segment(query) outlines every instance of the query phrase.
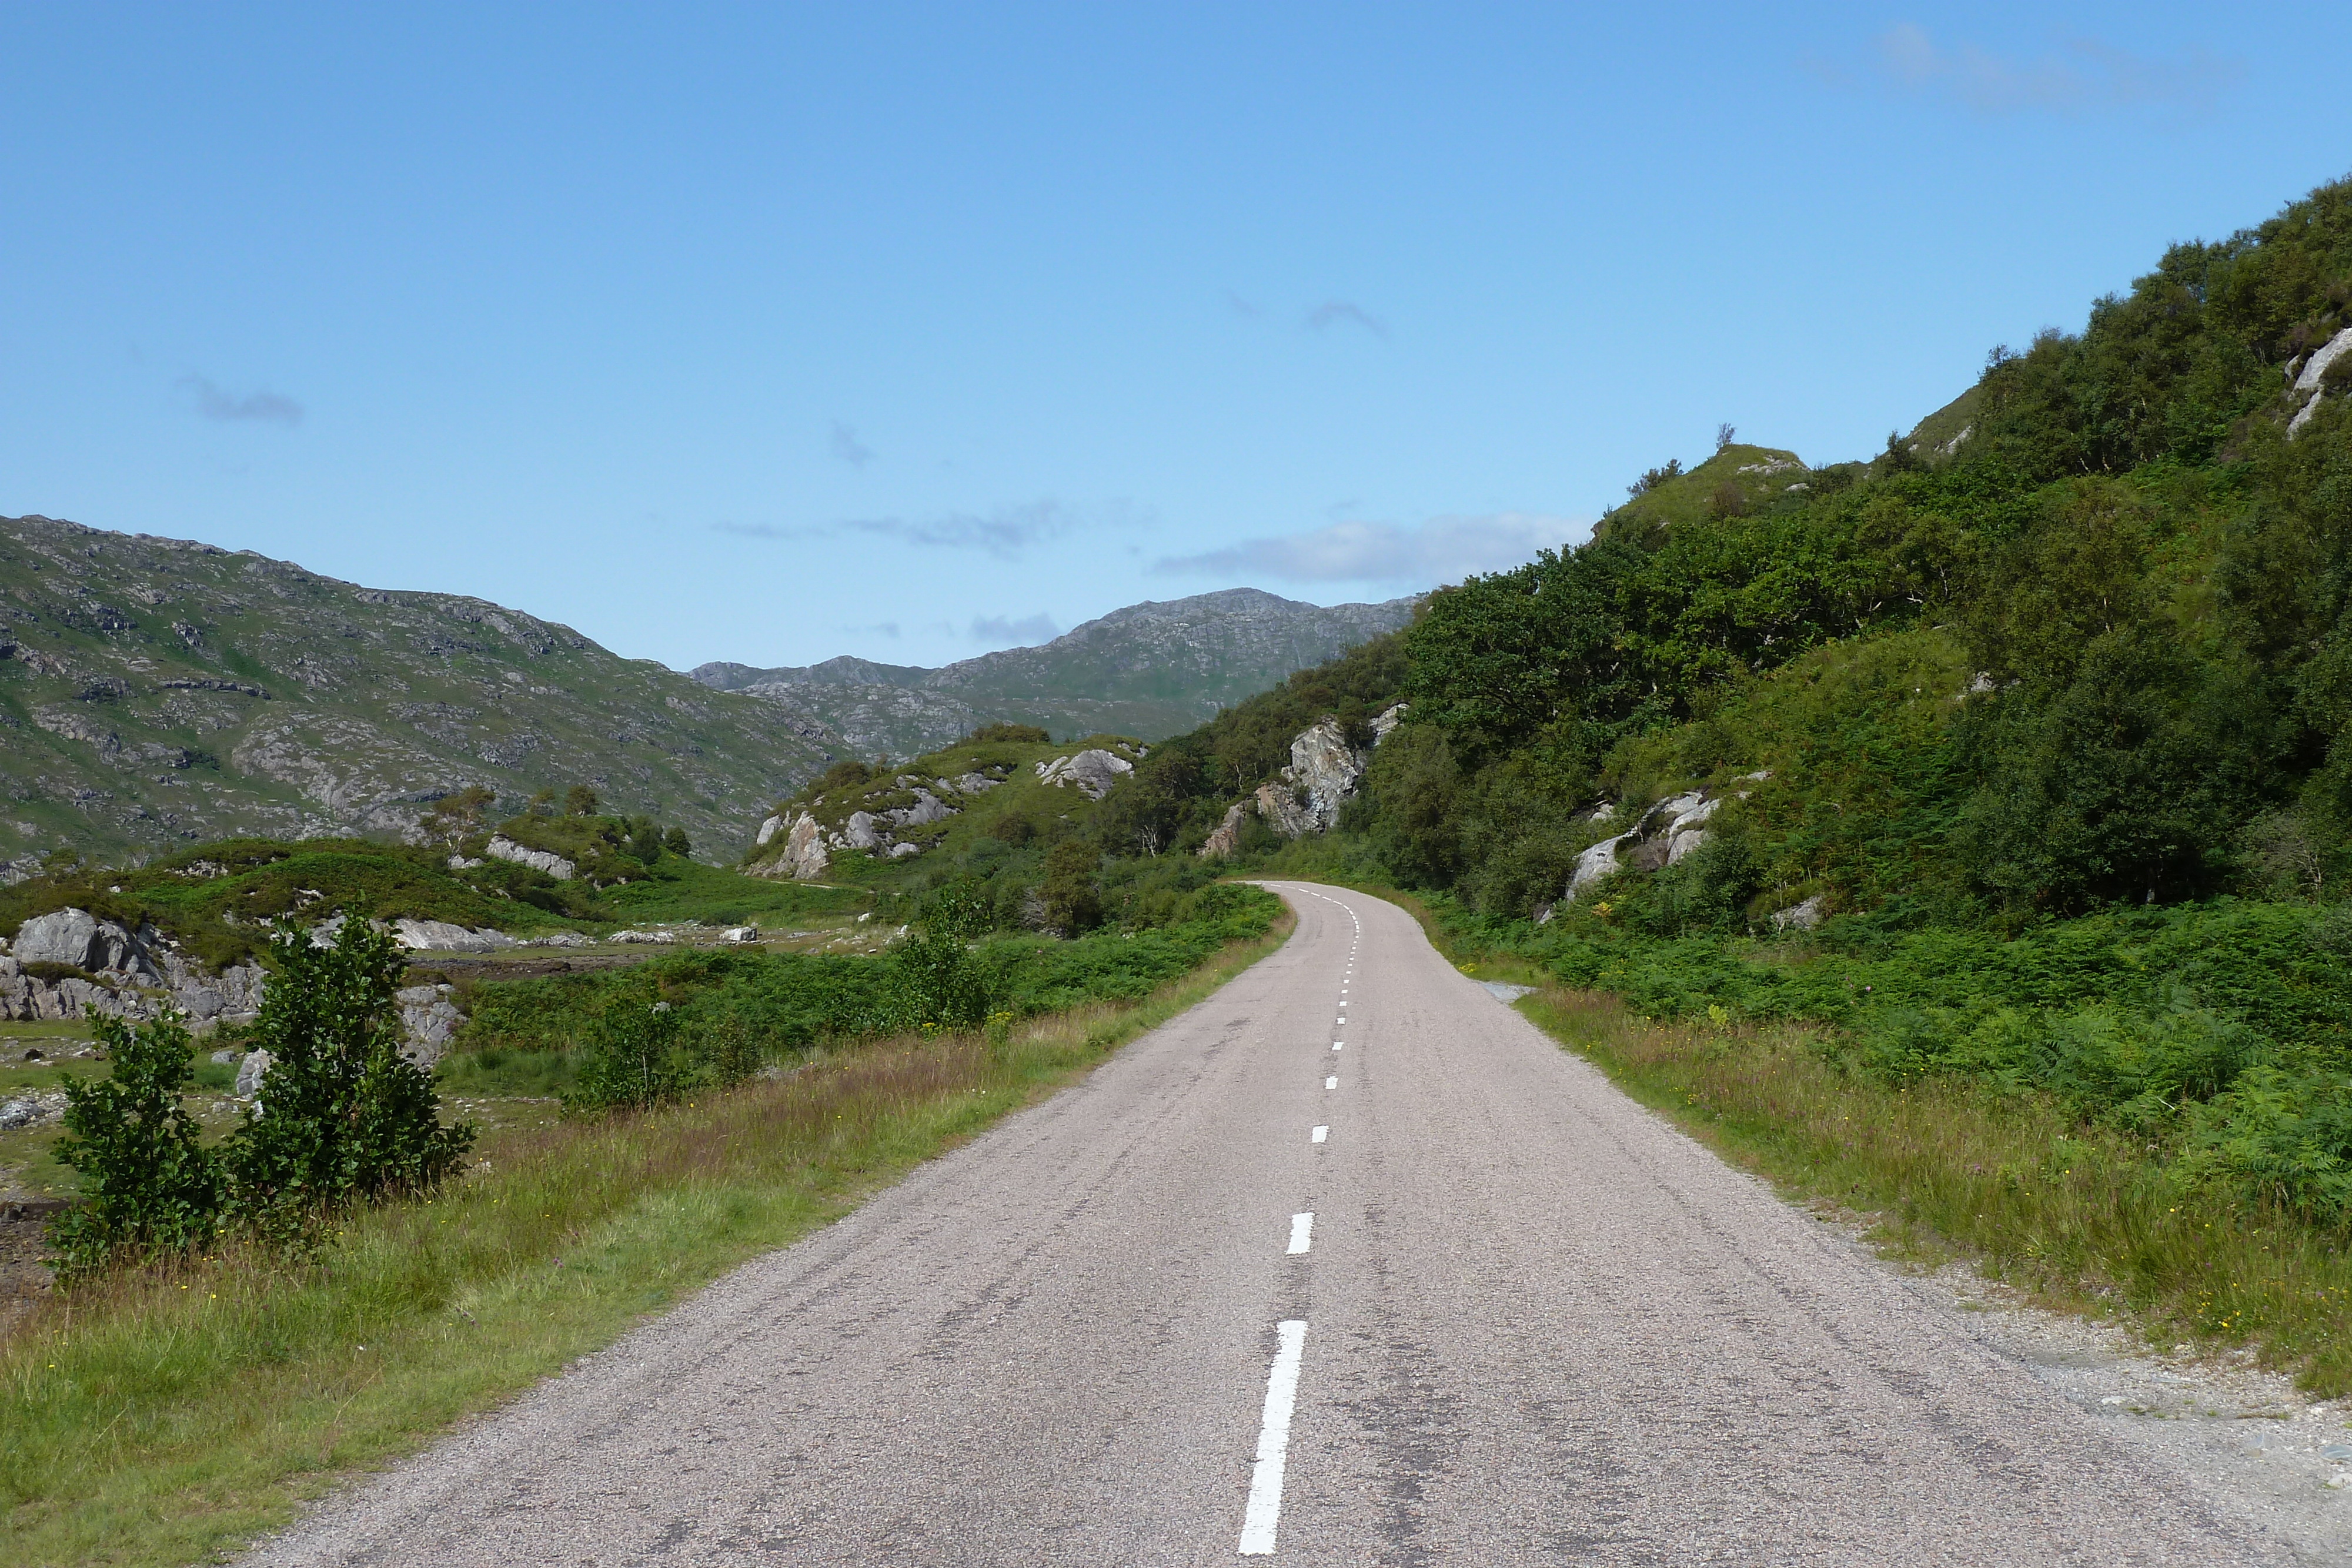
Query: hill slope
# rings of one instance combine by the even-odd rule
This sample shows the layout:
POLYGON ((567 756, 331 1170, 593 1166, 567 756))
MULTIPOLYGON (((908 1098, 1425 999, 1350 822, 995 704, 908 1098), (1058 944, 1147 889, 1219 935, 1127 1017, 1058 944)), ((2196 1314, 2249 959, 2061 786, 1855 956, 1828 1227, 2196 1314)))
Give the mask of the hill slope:
POLYGON ((1167 601, 1149 601, 1113 612, 1041 646, 1001 651, 935 669, 882 664, 845 656, 813 666, 759 669, 720 662, 698 666, 692 676, 713 689, 747 691, 772 702, 803 724, 836 736, 854 755, 912 757, 994 720, 1033 724, 1066 737, 1109 732, 1154 739, 1190 728, 1227 706, 1411 621, 1416 600, 1320 607, 1247 588, 1167 601))
POLYGON ((0 521, 0 865, 66 846, 111 855, 234 835, 299 839, 344 832, 398 833, 435 799, 471 784, 490 788, 511 810, 539 790, 587 781, 615 809, 680 824, 699 846, 733 848, 774 800, 822 768, 825 756, 768 703, 702 686, 655 663, 622 659, 568 628, 473 598, 365 589, 257 555, 29 517, 0 521))

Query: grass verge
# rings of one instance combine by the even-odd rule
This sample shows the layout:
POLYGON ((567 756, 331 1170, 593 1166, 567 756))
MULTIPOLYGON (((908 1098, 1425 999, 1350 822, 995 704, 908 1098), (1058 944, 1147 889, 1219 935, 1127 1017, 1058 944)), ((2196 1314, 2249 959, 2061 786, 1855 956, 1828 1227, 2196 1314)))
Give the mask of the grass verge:
POLYGON ((2124 1315, 2156 1346, 2246 1347, 2317 1397, 2352 1395, 2352 1270, 2341 1235, 2282 1217, 2185 1195, 2149 1146, 2114 1128, 2083 1123, 2041 1094, 2005 1093, 1955 1077, 1894 1082, 1852 1071, 1821 1026, 1641 1019, 1614 995, 1568 988, 1536 962, 1466 944, 1413 896, 1388 887, 1361 886, 1412 913, 1443 954, 1473 977, 1535 986, 1517 1006, 1533 1022, 1729 1162, 1770 1179, 1783 1194, 1876 1217, 1879 1239, 1897 1255, 1929 1263, 1957 1258, 2057 1311, 2124 1315))
POLYGON ((1532 1021, 1602 1070, 1632 1097, 1667 1116, 1722 1156, 1770 1179, 1784 1192, 1876 1216, 1882 1240, 1901 1254, 1936 1261, 1952 1255, 2060 1310, 2098 1313, 2126 1310, 2155 1344, 2252 1344, 2264 1364, 2294 1374, 2310 1393, 2331 1397, 2352 1392, 2352 1347, 2342 1335, 2352 1297, 2352 1266, 2333 1238, 2305 1227, 2189 1203, 2146 1146, 2114 1130, 2084 1125, 2038 1096, 2004 1096, 1959 1081, 1895 1085, 1844 1071, 1814 1030, 1790 1026, 1660 1022, 1635 1018, 1616 998, 1552 986, 1518 1003, 1532 1021))
POLYGON ((297 1505, 352 1474, 408 1454, 457 1419, 495 1406, 742 1262, 831 1222, 881 1186, 1092 1069, 1121 1043, 1186 1009, 1280 944, 1292 926, 1286 912, 1264 937, 1234 944, 1138 1002, 1093 1004, 1018 1025, 1000 1049, 969 1036, 887 1040, 814 1060, 789 1076, 652 1113, 521 1132, 487 1146, 478 1168, 433 1199, 356 1214, 315 1266, 295 1271, 234 1249, 173 1273, 129 1276, 53 1304, 0 1344, 0 1560, 21 1564, 162 1564, 209 1560, 290 1519, 297 1505))

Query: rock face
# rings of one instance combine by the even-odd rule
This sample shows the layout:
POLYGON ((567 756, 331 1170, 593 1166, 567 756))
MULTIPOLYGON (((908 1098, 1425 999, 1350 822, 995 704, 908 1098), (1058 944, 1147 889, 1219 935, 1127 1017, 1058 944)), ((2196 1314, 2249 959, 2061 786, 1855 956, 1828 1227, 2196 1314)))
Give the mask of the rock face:
POLYGON ((67 908, 25 921, 8 956, 0 956, 0 1019, 62 1021, 100 1015, 142 1020, 176 1009, 200 1028, 223 1019, 247 1020, 258 1010, 263 972, 256 966, 233 967, 218 976, 208 975, 149 926, 135 931, 78 908, 67 908), (67 964, 96 977, 45 979, 25 972, 28 964, 67 964))
POLYGON ((251 1099, 257 1096, 263 1080, 274 1061, 271 1053, 265 1050, 257 1050, 247 1054, 240 1063, 233 1091, 236 1098, 251 1099))
POLYGON ((2328 369, 2339 356, 2352 351, 2352 326, 2340 330, 2324 345, 2310 355, 2294 383, 2293 393, 2306 400, 2288 425, 2290 435, 2295 434, 2316 412, 2324 396, 2324 379, 2328 369))
POLYGON ((776 833, 783 830, 786 824, 783 816, 772 815, 763 821, 758 831, 755 841, 755 847, 764 847, 772 840, 776 833))
POLYGON ((1121 777, 1133 771, 1133 764, 1109 751, 1095 748, 1036 764, 1035 771, 1042 782, 1058 787, 1075 786, 1090 800, 1100 800, 1121 777))
MULTIPOLYGON (((1292 839, 1327 831, 1336 823, 1341 806, 1356 791, 1369 758, 1349 746, 1336 718, 1327 716, 1293 738, 1290 763, 1276 780, 1261 785, 1248 800, 1234 805, 1197 852, 1205 859, 1234 854, 1244 815, 1252 809, 1284 836, 1292 839)), ((1405 705, 1396 705, 1374 721, 1376 744, 1401 723, 1405 705)))
POLYGON ((519 864, 542 872, 559 881, 569 881, 577 868, 572 862, 551 852, 532 850, 501 835, 495 835, 489 841, 484 852, 488 857, 519 864))
POLYGON ((770 868, 771 874, 788 876, 796 880, 808 881, 821 878, 829 868, 829 852, 821 825, 812 814, 803 811, 791 827, 782 856, 770 868))
POLYGON ((1228 858, 1237 851, 1240 833, 1250 810, 1249 802, 1236 802, 1229 807, 1219 825, 1210 833, 1198 852, 1203 858, 1228 858))

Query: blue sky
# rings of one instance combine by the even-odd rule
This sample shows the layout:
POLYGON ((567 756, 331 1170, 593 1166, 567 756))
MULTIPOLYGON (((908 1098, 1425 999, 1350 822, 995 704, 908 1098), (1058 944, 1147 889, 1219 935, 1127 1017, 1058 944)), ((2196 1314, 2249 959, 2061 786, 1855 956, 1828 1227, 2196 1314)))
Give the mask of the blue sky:
POLYGON ((1321 602, 1398 595, 1577 538, 1643 467, 1706 454, 1718 422, 1815 462, 1863 455, 1969 385, 1990 346, 2080 319, 2178 239, 2224 235, 2352 167, 2352 103, 2327 63, 2352 56, 2352 7, 2300 5, 1622 5, 358 6, 0 6, 0 509, 250 549, 372 585, 471 592, 571 623, 626 655, 799 664, 841 653, 929 664, 1045 635, 1125 603, 1246 584, 1321 602))

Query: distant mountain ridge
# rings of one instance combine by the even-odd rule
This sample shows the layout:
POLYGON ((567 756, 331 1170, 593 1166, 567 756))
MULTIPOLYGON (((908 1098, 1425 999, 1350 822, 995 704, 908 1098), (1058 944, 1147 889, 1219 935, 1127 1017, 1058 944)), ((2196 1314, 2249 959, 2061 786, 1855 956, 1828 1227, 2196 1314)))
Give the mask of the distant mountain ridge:
POLYGON ((613 809, 682 826, 700 849, 733 851, 773 801, 824 768, 826 749, 766 701, 703 686, 654 662, 621 658, 568 627, 471 597, 368 589, 248 552, 28 517, 0 520, 0 876, 59 846, 110 855, 244 833, 280 837, 403 831, 436 798, 469 785, 488 786, 510 810, 540 789, 590 783, 613 809))
POLYGON ((1246 588, 1125 606, 1039 646, 1002 650, 934 669, 887 664, 845 655, 812 666, 761 669, 725 661, 704 664, 689 674, 712 689, 747 693, 769 701, 813 733, 823 732, 859 756, 912 757, 951 740, 982 723, 1011 721, 1042 725, 1059 737, 1109 731, 1150 740, 1190 730, 1218 711, 1411 621, 1418 598, 1322 607, 1246 588))

